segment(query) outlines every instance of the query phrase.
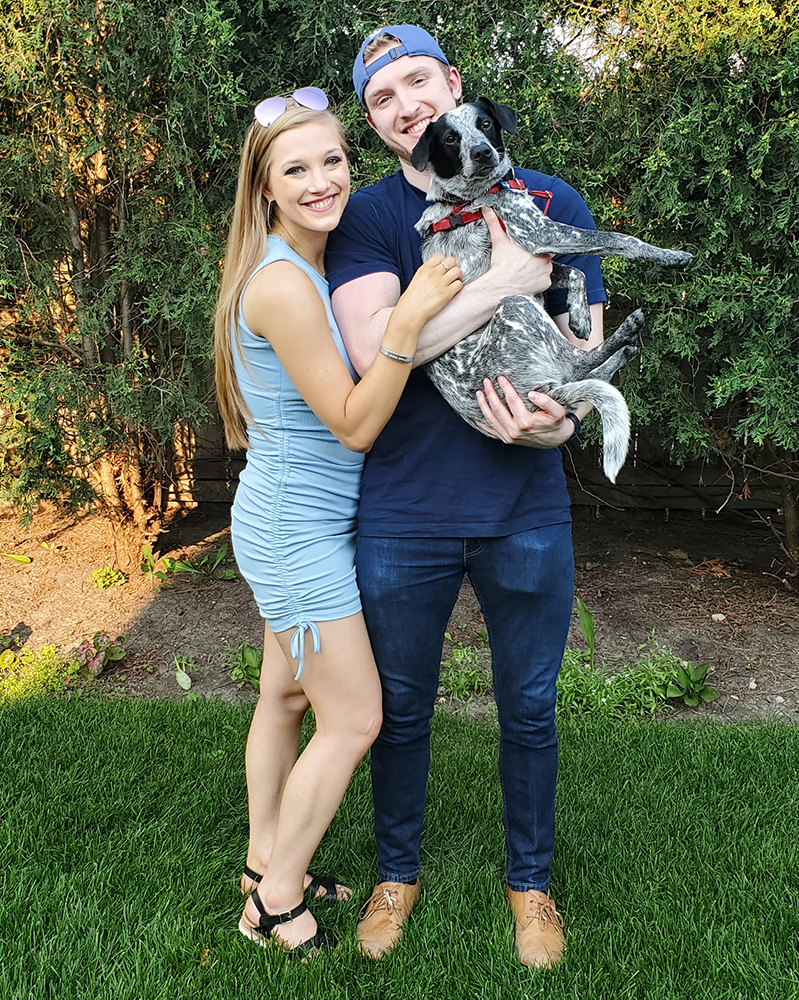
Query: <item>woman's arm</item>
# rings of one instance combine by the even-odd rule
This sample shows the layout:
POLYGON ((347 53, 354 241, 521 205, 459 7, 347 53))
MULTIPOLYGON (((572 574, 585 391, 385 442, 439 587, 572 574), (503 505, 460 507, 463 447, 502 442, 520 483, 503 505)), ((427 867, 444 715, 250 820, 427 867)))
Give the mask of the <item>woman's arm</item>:
MULTIPOLYGON (((414 367, 423 364, 439 356, 490 319, 499 301, 511 294, 540 294, 551 285, 551 259, 549 255, 535 256, 513 243, 503 230, 493 209, 484 209, 484 215, 492 240, 491 266, 484 274, 467 284, 462 294, 425 326, 420 336, 414 367)), ((364 372, 373 359, 401 291, 399 278, 391 272, 376 272, 352 280, 338 287, 332 295, 334 312, 351 360, 357 371, 364 372)))
MULTIPOLYGON (((251 330, 269 341, 298 391, 316 415, 348 449, 360 452, 368 451, 394 411, 413 365, 396 361, 378 353, 358 384, 354 384, 331 336, 323 303, 310 278, 297 266, 287 261, 278 261, 263 268, 248 285, 242 299, 243 316, 251 330)), ((421 328, 461 289, 460 272, 453 259, 438 255, 420 267, 411 283, 394 308, 382 339, 382 346, 396 354, 413 356, 421 328)))

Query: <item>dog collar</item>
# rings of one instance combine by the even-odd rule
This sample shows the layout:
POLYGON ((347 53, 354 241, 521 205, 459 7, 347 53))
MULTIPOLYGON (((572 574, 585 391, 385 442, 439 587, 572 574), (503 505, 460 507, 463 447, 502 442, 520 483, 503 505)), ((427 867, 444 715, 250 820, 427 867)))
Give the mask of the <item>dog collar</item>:
MULTIPOLYGON (((482 218, 482 210, 464 211, 467 201, 456 206, 442 219, 432 225, 432 232, 449 231, 458 228, 482 218)), ((528 191, 531 196, 545 199, 544 214, 548 212, 549 207, 552 197, 552 192, 532 190, 527 189, 523 181, 512 176, 495 184, 486 191, 485 195, 497 193, 503 189, 510 190, 528 191)), ((505 229, 504 223, 500 220, 503 230, 505 229)))

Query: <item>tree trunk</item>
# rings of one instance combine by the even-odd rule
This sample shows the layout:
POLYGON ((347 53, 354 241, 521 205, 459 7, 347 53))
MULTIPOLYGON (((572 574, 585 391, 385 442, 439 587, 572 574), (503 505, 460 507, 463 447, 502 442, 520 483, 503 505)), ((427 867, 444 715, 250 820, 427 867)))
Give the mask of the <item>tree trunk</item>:
POLYGON ((102 489, 102 497, 103 501, 107 507, 114 511, 117 516, 122 516, 124 513, 124 504, 120 496, 112 464, 107 458, 102 458, 98 464, 98 472, 102 489))
POLYGON ((81 331, 81 340, 84 359, 87 365, 92 365, 96 360, 96 354, 94 344, 91 336, 85 333, 85 279, 86 275, 83 243, 81 237, 80 218, 73 193, 68 191, 66 197, 70 220, 70 239, 72 246, 72 260, 73 264, 72 281, 75 298, 75 309, 78 325, 81 331))
POLYGON ((109 513, 106 519, 111 533, 115 556, 115 567, 128 576, 137 570, 141 562, 141 548, 145 538, 144 533, 140 532, 130 519, 115 517, 109 513))
POLYGON ((143 535, 147 529, 151 515, 147 508, 142 481, 139 457, 131 447, 125 458, 120 477, 124 496, 136 527, 143 535))
POLYGON ((782 501, 785 524, 785 540, 784 547, 791 564, 790 571, 794 576, 799 570, 799 485, 787 479, 782 482, 782 501))
MULTIPOLYGON (((121 325, 123 356, 126 358, 130 356, 133 344, 132 295, 127 280, 121 280, 119 294, 120 302, 121 325)), ((126 169, 123 170, 117 214, 117 232, 120 242, 124 237, 126 226, 127 196, 128 177, 126 169)))

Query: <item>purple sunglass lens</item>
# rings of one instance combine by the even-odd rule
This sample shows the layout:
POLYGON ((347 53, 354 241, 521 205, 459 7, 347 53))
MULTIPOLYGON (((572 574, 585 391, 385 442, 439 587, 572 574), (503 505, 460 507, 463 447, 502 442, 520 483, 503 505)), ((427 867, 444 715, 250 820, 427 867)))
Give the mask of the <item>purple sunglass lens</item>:
POLYGON ((308 109, 320 111, 326 109, 329 103, 327 96, 321 89, 314 87, 306 87, 294 91, 292 95, 297 103, 308 109))
MULTIPOLYGON (((264 127, 268 127, 287 110, 287 102, 281 95, 262 100, 254 109, 254 118, 264 127)), ((306 87, 294 91, 291 95, 297 104, 310 110, 320 111, 326 109, 329 104, 328 98, 321 89, 314 87, 306 87)))
POLYGON ((285 99, 280 96, 275 96, 261 101, 256 107, 254 111, 254 118, 264 127, 268 127, 281 115, 286 111, 287 105, 285 99))

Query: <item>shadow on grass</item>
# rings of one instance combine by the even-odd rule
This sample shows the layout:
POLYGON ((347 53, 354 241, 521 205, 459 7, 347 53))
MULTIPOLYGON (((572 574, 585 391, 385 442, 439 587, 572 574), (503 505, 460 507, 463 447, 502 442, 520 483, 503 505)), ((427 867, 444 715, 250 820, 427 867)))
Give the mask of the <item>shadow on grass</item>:
POLYGON ((69 699, 16 704, 0 710, 0 738, 4 760, 0 791, 3 891, 0 900, 0 998, 11 999, 128 1000, 262 998, 517 998, 789 998, 799 996, 799 727, 590 723, 561 726, 561 764, 553 893, 566 919, 569 949, 563 967, 552 973, 531 973, 514 963, 509 917, 503 901, 501 804, 497 776, 497 731, 437 714, 423 861, 423 896, 401 947, 381 965, 361 959, 353 946, 357 911, 374 878, 368 769, 362 764, 317 857, 318 870, 333 872, 357 889, 354 903, 315 910, 344 943, 340 952, 303 967, 268 949, 257 949, 235 932, 242 903, 237 884, 247 845, 243 750, 251 709, 203 701, 190 704, 69 699))

